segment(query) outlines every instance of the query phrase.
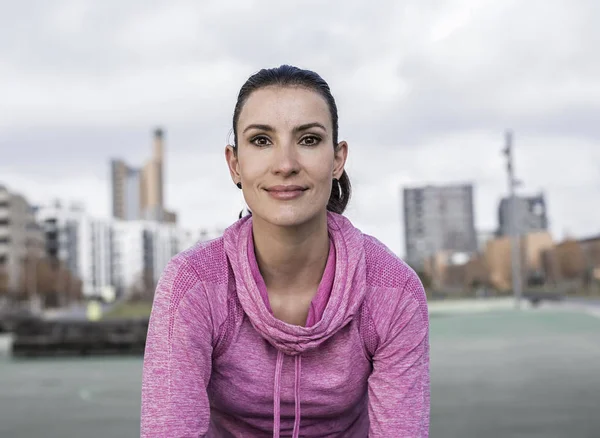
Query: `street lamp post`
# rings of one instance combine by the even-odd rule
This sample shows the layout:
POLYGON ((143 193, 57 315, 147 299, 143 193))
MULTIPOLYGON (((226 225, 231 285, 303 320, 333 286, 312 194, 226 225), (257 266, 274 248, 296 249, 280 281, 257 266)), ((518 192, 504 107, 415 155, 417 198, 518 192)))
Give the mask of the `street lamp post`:
POLYGON ((503 151, 507 158, 507 166, 509 197, 509 226, 511 241, 511 256, 512 278, 513 293, 515 298, 515 305, 518 310, 520 307, 522 296, 521 271, 520 266, 520 234, 517 219, 516 187, 519 185, 519 181, 515 179, 514 170, 513 143, 513 136, 511 131, 507 131, 505 138, 505 149, 503 151))
POLYGON ((30 250, 29 258, 30 272, 28 277, 29 281, 29 301, 30 309, 35 313, 39 313, 39 303, 37 287, 37 263, 38 261, 35 254, 30 250))

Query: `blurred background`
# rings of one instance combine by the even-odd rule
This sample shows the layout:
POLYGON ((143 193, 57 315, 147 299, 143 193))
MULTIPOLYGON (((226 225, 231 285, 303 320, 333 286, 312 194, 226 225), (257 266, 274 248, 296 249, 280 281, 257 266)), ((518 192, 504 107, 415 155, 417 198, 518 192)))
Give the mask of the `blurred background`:
POLYGON ((380 239, 418 272, 427 290, 431 315, 432 437, 598 437, 600 428, 600 157, 600 3, 593 0, 488 0, 344 2, 206 1, 111 1, 71 0, 0 2, 0 437, 126 437, 139 435, 141 360, 154 287, 169 258, 197 242, 219 236, 245 206, 239 191, 230 180, 224 157, 238 88, 257 70, 286 63, 314 70, 329 82, 339 107, 341 138, 349 142, 348 172, 355 190, 347 215, 359 229, 380 239))

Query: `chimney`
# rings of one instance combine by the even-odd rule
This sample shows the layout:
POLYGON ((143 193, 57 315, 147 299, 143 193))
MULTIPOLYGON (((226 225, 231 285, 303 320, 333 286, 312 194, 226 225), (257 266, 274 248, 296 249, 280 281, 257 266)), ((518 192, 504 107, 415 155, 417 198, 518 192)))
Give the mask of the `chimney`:
POLYGON ((157 128, 154 132, 154 152, 153 156, 154 160, 158 161, 158 162, 162 163, 163 159, 164 147, 163 143, 164 133, 161 128, 157 128))

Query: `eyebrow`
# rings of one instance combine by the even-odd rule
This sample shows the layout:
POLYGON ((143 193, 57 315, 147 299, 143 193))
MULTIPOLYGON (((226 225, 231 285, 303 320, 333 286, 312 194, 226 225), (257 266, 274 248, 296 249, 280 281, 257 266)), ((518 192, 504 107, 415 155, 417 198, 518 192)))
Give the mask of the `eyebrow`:
MULTIPOLYGON (((316 122, 304 124, 298 126, 293 129, 294 132, 300 132, 308 130, 314 128, 319 128, 327 132, 325 126, 320 123, 316 122)), ((251 124, 244 129, 244 133, 252 129, 263 130, 263 131, 272 132, 276 130, 269 125, 263 124, 251 124)))

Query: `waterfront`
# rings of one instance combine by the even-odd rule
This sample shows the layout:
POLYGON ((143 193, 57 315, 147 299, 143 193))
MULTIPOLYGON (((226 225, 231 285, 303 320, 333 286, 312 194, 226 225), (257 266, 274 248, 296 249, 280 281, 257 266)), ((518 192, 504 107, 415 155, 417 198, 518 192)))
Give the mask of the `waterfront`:
MULTIPOLYGON (((431 437, 455 438, 474 437, 499 438, 521 437, 558 438, 593 438, 600 428, 600 417, 597 412, 600 401, 600 319, 580 312, 552 310, 529 310, 518 312, 506 310, 466 315, 431 315, 431 362, 432 396, 431 437)), ((29 438, 39 436, 50 438, 78 437, 87 438, 139 436, 140 387, 142 363, 140 358, 0 360, 0 438, 29 438)))

